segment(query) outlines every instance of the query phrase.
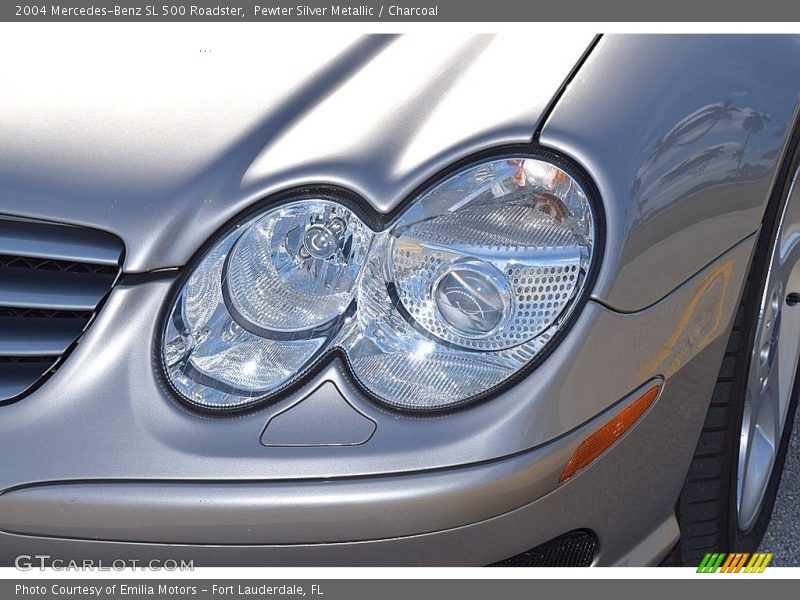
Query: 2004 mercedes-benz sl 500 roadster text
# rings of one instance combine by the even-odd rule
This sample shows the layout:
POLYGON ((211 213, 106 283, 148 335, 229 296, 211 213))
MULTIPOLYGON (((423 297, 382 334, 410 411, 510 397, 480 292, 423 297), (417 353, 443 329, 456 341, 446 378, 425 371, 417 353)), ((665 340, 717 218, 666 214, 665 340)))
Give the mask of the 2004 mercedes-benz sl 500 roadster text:
POLYGON ((706 552, 755 549, 769 521, 793 420, 800 335, 800 191, 797 187, 800 39, 789 36, 534 36, 313 38, 191 32, 166 39, 78 38, 55 54, 41 50, 35 38, 5 36, 0 47, 18 58, 0 65, 0 448, 0 562, 10 565, 19 553, 75 558, 186 558, 200 565, 594 565, 697 564, 706 552))

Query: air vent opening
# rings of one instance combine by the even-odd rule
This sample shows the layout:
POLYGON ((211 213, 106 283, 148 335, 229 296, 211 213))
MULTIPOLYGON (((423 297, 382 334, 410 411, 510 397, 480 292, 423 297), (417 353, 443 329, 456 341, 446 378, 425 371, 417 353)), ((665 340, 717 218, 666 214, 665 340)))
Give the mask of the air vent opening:
POLYGON ((518 555, 491 565, 501 567, 588 567, 593 564, 598 545, 598 539, 594 532, 587 530, 577 530, 562 535, 518 555))
POLYGON ((0 255, 0 267, 23 268, 27 269, 51 271, 90 274, 101 274, 115 276, 119 270, 117 266, 48 259, 6 255, 0 255))
POLYGON ((119 276, 123 245, 115 236, 96 230, 0 216, 0 404, 10 403, 25 396, 55 371, 84 332, 119 276))

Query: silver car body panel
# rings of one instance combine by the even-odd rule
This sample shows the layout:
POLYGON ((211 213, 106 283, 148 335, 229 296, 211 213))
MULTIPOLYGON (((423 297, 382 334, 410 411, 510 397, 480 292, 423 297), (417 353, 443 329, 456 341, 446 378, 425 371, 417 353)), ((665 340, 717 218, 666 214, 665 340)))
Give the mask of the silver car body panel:
POLYGON ((800 68, 800 36, 686 36, 605 36, 586 61, 554 109, 542 131, 540 143, 576 159, 594 177, 607 211, 607 244, 603 265, 592 296, 621 311, 638 310, 655 302, 716 257, 759 227, 797 112, 798 89, 795 74, 800 68))
POLYGON ((632 404, 640 395, 661 381, 654 380, 590 423, 538 451, 527 452, 508 459, 460 468, 412 473, 390 477, 274 482, 221 483, 136 481, 62 483, 13 489, 0 495, 0 530, 21 534, 118 541, 165 541, 184 544, 287 544, 365 540, 417 534, 475 523, 518 508, 556 489, 565 464, 582 440, 632 404), (141 520, 142 510, 147 510, 148 520, 141 520), (59 514, 59 523, 53 523, 52 514, 59 514))
POLYGON ((170 280, 117 287, 73 354, 34 394, 3 409, 2 441, 26 460, 8 464, 0 476, 0 489, 43 481, 122 478, 149 479, 289 480, 363 476, 446 468, 494 459, 529 450, 566 434, 612 406, 653 377, 662 376, 667 380, 725 332, 733 313, 755 239, 753 235, 663 301, 641 313, 618 314, 592 301, 586 306, 569 335, 538 370, 497 397, 464 410, 426 417, 386 411, 355 389, 338 359, 300 389, 261 410, 229 418, 202 416, 186 408, 174 398, 164 382, 153 354, 159 325, 153 317, 165 304, 172 288, 170 280), (265 447, 261 442, 262 431, 271 417, 318 388, 323 381, 334 381, 349 402, 378 425, 369 442, 355 446, 265 447))
POLYGON ((7 563, 22 549, 78 556, 190 556, 205 564, 482 564, 516 554, 571 529, 590 528, 600 536, 599 565, 658 561, 675 541, 674 506, 693 453, 756 239, 767 196, 788 139, 798 98, 793 74, 800 62, 797 40, 791 37, 603 37, 555 104, 550 102, 591 40, 538 36, 539 44, 559 49, 529 71, 519 59, 531 52, 531 41, 511 37, 454 39, 371 37, 354 41, 325 36, 289 49, 261 37, 221 38, 210 57, 198 52, 190 35, 177 41, 155 39, 143 58, 120 54, 121 69, 99 82, 87 68, 63 74, 63 66, 94 51, 98 39, 81 40, 49 63, 33 49, 34 40, 0 40, 20 45, 21 64, 0 66, 11 85, 0 88, 0 154, 0 213, 96 227, 116 234, 126 243, 125 275, 64 364, 30 396, 0 409, 0 447, 15 458, 0 473, 0 504, 11 516, 0 522, 0 562, 7 563), (158 364, 159 317, 174 291, 180 269, 147 272, 185 265, 215 231, 254 203, 292 186, 331 183, 356 191, 379 213, 388 213, 443 168, 480 150, 537 139, 539 144, 572 157, 596 180, 606 216, 606 249, 592 299, 583 307, 567 335, 534 372, 490 400, 450 413, 422 418, 384 410, 361 394, 336 360, 298 389, 261 410, 229 418, 211 418, 191 411, 177 401, 163 381, 158 364), (265 523, 263 511, 248 513, 262 537, 244 545, 200 545, 215 536, 165 539, 135 524, 160 515, 159 504, 218 498, 242 508, 274 485, 286 516, 265 523), (376 425, 372 434, 350 445, 292 444, 291 432, 282 432, 280 445, 264 445, 268 421, 331 381, 348 404, 376 425), (635 428, 592 466, 562 486, 555 485, 557 468, 579 437, 653 377, 665 378, 663 396, 635 428), (125 513, 111 543, 73 539, 98 536, 79 513, 61 521, 70 503, 111 504, 106 515, 125 513), (394 530, 358 514, 371 499, 386 521, 403 502, 402 520, 394 530), (460 509, 437 518, 429 514, 435 498, 458 498, 460 509), (133 484, 156 487, 118 504, 113 498, 133 484), (315 541, 312 526, 330 508, 343 523, 322 522, 315 541), (303 536, 290 543, 289 521, 303 522, 303 536), (263 76, 254 58, 290 54, 291 60, 266 60, 263 76), (397 481, 418 477, 433 485, 403 486, 397 481), (44 95, 44 88, 65 90, 57 99, 44 95))
MULTIPOLYGON (((124 353, 109 349, 95 374, 70 373, 70 366, 83 363, 76 353, 36 394, 9 407, 5 442, 27 459, 4 476, 5 493, 0 496, 0 561, 10 561, 12 553, 45 545, 65 556, 160 556, 194 558, 201 564, 480 564, 502 559, 571 529, 590 527, 602 540, 598 565, 630 560, 658 561, 674 542, 673 509, 694 445, 714 382, 705 376, 719 367, 732 314, 753 247, 754 235, 720 258, 655 307, 633 315, 621 315, 591 303, 606 318, 603 338, 629 340, 628 355, 595 341, 617 360, 593 362, 597 371, 587 375, 592 381, 629 360, 646 373, 636 351, 653 356, 652 370, 664 372, 666 381, 662 396, 637 426, 601 458, 566 483, 558 486, 558 476, 578 442, 627 404, 619 404, 578 430, 529 451, 487 462, 480 460, 507 438, 521 431, 505 429, 513 424, 481 419, 486 430, 458 445, 451 439, 477 407, 442 418, 408 422, 404 428, 405 454, 393 442, 387 413, 373 412, 379 427, 370 443, 349 447, 303 448, 265 448, 258 440, 268 413, 260 412, 230 420, 208 419, 187 412, 171 400, 145 368, 120 370, 121 361, 134 365, 144 358, 130 352, 139 336, 144 356, 151 349, 141 330, 113 309, 113 296, 77 351, 99 355, 101 340, 117 334, 127 340, 124 353), (664 545, 651 543, 648 557, 635 550, 651 534, 664 545), (634 332, 662 332, 657 348, 634 332), (184 504, 211 504, 176 515, 184 504), (447 457, 467 464, 445 466, 447 457), (115 322, 128 332, 107 330, 115 322), (102 424, 85 414, 103 414, 102 424), (29 435, 34 419, 40 435, 29 435), (450 552, 440 552, 450 544, 459 544, 450 552), (82 392, 62 393, 86 385, 82 392), (97 546, 97 538, 114 542, 97 546), (127 372, 125 381, 114 375, 127 372)), ((572 398, 593 398, 589 388, 572 398)))
POLYGON ((220 28, 218 34, 181 34, 151 38, 143 49, 137 32, 102 43, 131 49, 116 56, 114 67, 99 77, 92 68, 73 69, 69 65, 93 63, 99 42, 93 35, 55 53, 40 51, 37 39, 7 36, 0 40, 0 51, 18 58, 1 65, 0 116, 0 212, 95 227, 117 234, 126 244, 125 272, 140 272, 183 265, 211 235, 254 202, 291 187, 316 183, 339 184, 363 196, 377 212, 390 212, 419 185, 445 167, 471 153, 504 144, 529 142, 548 104, 592 40, 590 35, 557 40, 559 51, 530 71, 524 60, 531 51, 530 41, 508 36, 371 36, 359 39, 333 35, 314 36, 314 41, 265 36, 257 28, 220 28))

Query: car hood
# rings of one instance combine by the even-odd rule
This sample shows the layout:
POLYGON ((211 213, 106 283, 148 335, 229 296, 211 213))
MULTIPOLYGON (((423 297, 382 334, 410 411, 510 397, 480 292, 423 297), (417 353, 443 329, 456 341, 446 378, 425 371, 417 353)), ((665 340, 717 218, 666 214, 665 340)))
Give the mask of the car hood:
POLYGON ((358 38, 331 35, 318 28, 302 35, 242 26, 169 30, 116 27, 99 29, 76 26, 74 43, 54 54, 20 29, 0 40, 2 54, 17 57, 0 64, 0 213, 96 227, 119 235, 126 244, 125 271, 138 272, 183 265, 213 232, 252 204, 280 190, 307 184, 337 184, 360 194, 378 212, 388 213, 416 188, 447 165, 474 152, 504 144, 530 141, 549 103, 591 41, 588 36, 560 37, 521 35, 458 37, 377 35, 358 38))

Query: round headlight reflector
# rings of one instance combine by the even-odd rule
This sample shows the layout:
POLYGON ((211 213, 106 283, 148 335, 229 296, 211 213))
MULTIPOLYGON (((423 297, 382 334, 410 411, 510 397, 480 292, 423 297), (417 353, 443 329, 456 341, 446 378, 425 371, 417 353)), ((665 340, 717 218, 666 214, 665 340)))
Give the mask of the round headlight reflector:
POLYGON ((231 308, 235 316, 241 318, 244 327, 252 326, 268 336, 270 332, 294 332, 319 328, 342 316, 353 300, 356 279, 367 253, 372 233, 352 212, 340 204, 327 200, 315 200, 301 203, 292 203, 270 211, 251 225, 233 247, 226 272, 231 308))
POLYGON ((195 405, 213 409, 243 408, 264 402, 304 376, 323 357, 335 349, 343 353, 355 380, 377 401, 403 410, 428 411, 455 407, 486 395, 533 363, 560 332, 583 296, 595 261, 596 213, 584 188, 565 165, 541 157, 514 155, 465 167, 415 199, 386 228, 370 227, 343 203, 330 196, 308 196, 267 209, 227 234, 199 261, 171 306, 162 340, 162 359, 169 381, 181 395, 195 405))

